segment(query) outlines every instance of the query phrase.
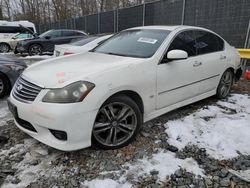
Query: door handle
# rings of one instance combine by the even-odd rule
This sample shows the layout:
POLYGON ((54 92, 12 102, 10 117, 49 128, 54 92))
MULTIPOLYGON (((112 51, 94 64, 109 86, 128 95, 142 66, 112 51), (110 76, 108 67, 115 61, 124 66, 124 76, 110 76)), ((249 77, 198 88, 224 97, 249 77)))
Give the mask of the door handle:
POLYGON ((193 67, 197 67, 202 65, 202 62, 200 62, 196 61, 193 65, 193 67))
POLYGON ((220 58, 220 60, 222 60, 226 59, 226 56, 224 55, 225 56, 221 55, 220 58))

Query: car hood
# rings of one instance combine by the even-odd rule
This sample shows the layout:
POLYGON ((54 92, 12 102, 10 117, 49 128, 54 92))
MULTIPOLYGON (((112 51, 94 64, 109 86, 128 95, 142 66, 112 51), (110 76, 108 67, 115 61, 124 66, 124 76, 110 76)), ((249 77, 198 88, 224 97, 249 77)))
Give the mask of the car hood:
POLYGON ((143 59, 126 57, 117 56, 98 53, 88 52, 84 54, 79 54, 61 57, 53 59, 43 61, 39 63, 33 65, 24 71, 23 76, 33 83, 44 86, 46 88, 60 88, 65 86, 71 83, 81 80, 90 81, 90 83, 95 76, 99 77, 101 75, 129 65, 131 62, 135 63, 139 61, 143 61, 143 59))

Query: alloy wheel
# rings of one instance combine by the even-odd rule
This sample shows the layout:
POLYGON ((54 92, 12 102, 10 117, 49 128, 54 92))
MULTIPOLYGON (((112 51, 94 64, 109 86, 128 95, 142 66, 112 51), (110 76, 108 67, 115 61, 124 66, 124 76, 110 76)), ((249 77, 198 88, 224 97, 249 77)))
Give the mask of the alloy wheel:
POLYGON ((104 106, 99 110, 94 126, 93 131, 93 135, 97 141, 101 143, 106 146, 117 146, 121 145, 130 139, 133 135, 136 130, 137 124, 137 117, 135 112, 131 107, 124 103, 119 102, 115 102, 104 106))
POLYGON ((42 47, 39 45, 32 45, 30 48, 30 55, 40 55, 42 52, 42 47))
POLYGON ((8 45, 3 43, 0 43, 0 52, 2 53, 6 53, 10 51, 8 50, 10 50, 8 45))
POLYGON ((229 93, 232 85, 233 77, 231 72, 230 71, 226 71, 223 75, 221 79, 220 86, 220 93, 222 97, 226 97, 229 93))

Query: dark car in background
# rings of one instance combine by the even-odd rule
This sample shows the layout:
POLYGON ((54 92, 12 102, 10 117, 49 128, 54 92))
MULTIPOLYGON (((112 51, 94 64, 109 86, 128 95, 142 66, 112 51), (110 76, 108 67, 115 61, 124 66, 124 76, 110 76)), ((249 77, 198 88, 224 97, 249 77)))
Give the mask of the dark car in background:
POLYGON ((73 40, 79 39, 87 36, 87 34, 82 31, 76 30, 59 29, 55 30, 50 30, 32 39, 28 39, 23 41, 18 42, 17 45, 15 52, 18 53, 28 53, 30 56, 44 54, 42 53, 48 52, 53 53, 55 45, 64 44, 70 43, 73 40))
POLYGON ((27 66, 24 62, 17 59, 13 57, 11 57, 0 55, 0 98, 2 98, 8 94, 15 83, 17 79, 27 66))

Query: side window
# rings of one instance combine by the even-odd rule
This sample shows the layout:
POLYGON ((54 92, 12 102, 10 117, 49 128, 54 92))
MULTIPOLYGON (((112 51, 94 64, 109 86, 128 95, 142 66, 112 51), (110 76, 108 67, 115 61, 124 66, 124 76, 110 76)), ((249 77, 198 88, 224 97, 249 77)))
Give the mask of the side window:
POLYGON ((52 39, 53 38, 61 37, 61 31, 57 30, 54 30, 56 31, 51 31, 53 32, 49 33, 48 37, 49 35, 52 39))
POLYGON ((63 31, 63 36, 75 36, 77 34, 73 31, 63 31))
POLYGON ((221 51, 224 49, 224 41, 219 37, 211 33, 204 31, 195 31, 196 37, 196 45, 195 45, 197 49, 197 53, 200 55, 214 52, 221 51))
POLYGON ((168 52, 172 50, 182 50, 187 52, 189 57, 191 56, 195 56, 196 55, 195 40, 195 35, 193 31, 184 31, 176 36, 170 45, 168 51, 166 52, 168 52))

